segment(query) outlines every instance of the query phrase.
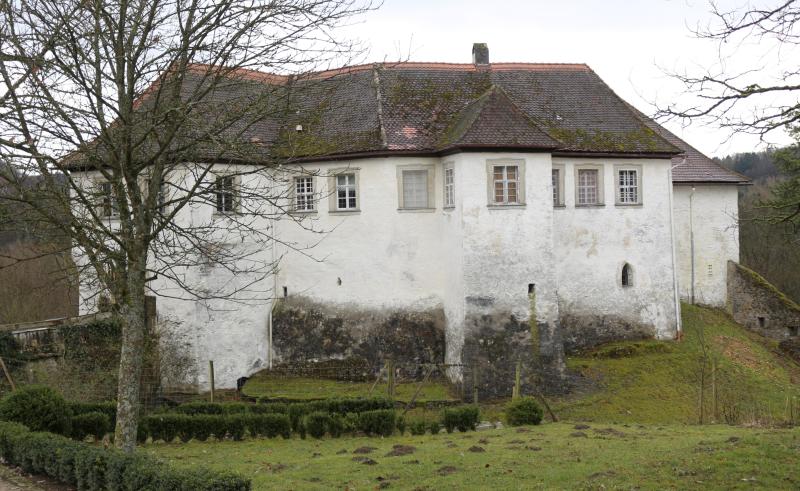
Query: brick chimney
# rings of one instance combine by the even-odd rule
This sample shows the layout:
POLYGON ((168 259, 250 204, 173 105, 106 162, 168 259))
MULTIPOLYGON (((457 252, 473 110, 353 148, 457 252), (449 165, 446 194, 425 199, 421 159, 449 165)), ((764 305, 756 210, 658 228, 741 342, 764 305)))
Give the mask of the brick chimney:
POLYGON ((489 51, 487 43, 474 43, 472 49, 472 56, 473 64, 478 65, 489 65, 489 51))

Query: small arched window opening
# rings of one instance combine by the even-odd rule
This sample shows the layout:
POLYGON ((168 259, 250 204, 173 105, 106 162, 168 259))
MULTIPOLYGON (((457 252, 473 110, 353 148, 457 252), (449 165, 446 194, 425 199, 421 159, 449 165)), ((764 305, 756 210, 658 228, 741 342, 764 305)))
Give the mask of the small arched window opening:
POLYGON ((625 263, 622 268, 621 277, 621 282, 623 287, 628 287, 633 286, 633 271, 631 266, 627 263, 625 263))

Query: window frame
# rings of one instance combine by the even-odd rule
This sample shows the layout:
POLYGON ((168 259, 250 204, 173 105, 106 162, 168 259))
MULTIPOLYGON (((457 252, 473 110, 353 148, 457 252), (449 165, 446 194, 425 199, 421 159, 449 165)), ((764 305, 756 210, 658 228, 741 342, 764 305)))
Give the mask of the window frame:
MULTIPOLYGON (((223 215, 240 214, 240 197, 241 175, 220 173, 215 175, 212 185, 213 186, 214 204, 214 214, 219 215, 223 215), (231 209, 219 209, 219 199, 218 197, 221 192, 217 188, 219 181, 223 179, 231 179, 231 184, 230 193, 232 197, 231 209)), ((225 193, 224 189, 221 193, 225 193)))
POLYGON ((455 180, 455 167, 453 162, 447 162, 443 164, 442 178, 443 188, 442 190, 443 194, 443 209, 447 209, 447 210, 455 208, 456 185, 455 180), (449 184, 449 190, 447 181, 448 175, 450 171, 452 180, 449 184), (452 201, 448 201, 448 194, 452 199, 452 201))
MULTIPOLYGON (((486 161, 487 193, 488 206, 491 208, 505 208, 524 207, 526 203, 525 198, 525 159, 490 159, 486 161), (517 166, 517 202, 512 202, 505 201, 501 202, 495 201, 495 190, 494 167, 504 167, 517 166)), ((508 182, 507 177, 502 181, 508 182)), ((504 196, 507 192, 504 187, 504 196)))
POLYGON ((398 165, 396 169, 397 175, 398 211, 405 212, 430 212, 436 210, 435 195, 435 165, 431 164, 412 164, 410 165, 398 165), (423 171, 427 172, 426 180, 427 194, 427 207, 407 207, 404 201, 404 172, 408 171, 423 171))
POLYGON ((290 194, 291 204, 290 208, 293 213, 302 214, 312 214, 317 213, 318 207, 316 175, 310 174, 301 174, 293 177, 291 183, 291 192, 290 194), (302 194, 310 199, 310 202, 305 203, 307 207, 310 203, 310 208, 302 209, 298 207, 298 197, 297 184, 300 179, 309 179, 311 183, 310 186, 310 191, 303 192, 302 194))
POLYGON ((643 203, 643 190, 642 186, 643 180, 643 166, 640 164, 615 164, 614 169, 615 206, 641 206, 643 203), (621 171, 635 171, 637 178, 636 186, 637 192, 637 202, 621 202, 621 187, 619 181, 619 176, 621 171))
POLYGON ((566 206, 565 201, 565 196, 564 192, 565 188, 565 180, 566 166, 563 164, 552 164, 551 177, 551 183, 552 181, 552 171, 558 171, 558 179, 555 185, 556 187, 553 191, 553 206, 556 208, 562 208, 566 206))
POLYGON ((360 188, 360 168, 354 167, 344 167, 346 168, 330 169, 328 177, 328 186, 329 214, 349 214, 360 213, 361 209, 362 199, 360 188), (354 188, 356 203, 355 208, 338 208, 338 189, 337 180, 340 175, 354 175, 354 188))
POLYGON ((582 208, 600 207, 605 206, 604 191, 604 164, 579 164, 574 166, 574 183, 575 207, 582 208), (580 203, 580 170, 595 170, 597 173, 597 201, 593 203, 580 203))
POLYGON ((99 179, 94 183, 97 190, 98 202, 95 208, 101 218, 106 219, 116 220, 120 218, 120 213, 118 204, 115 195, 113 182, 105 179, 99 179), (108 208, 110 210, 110 214, 105 213, 108 208), (106 186, 108 187, 108 191, 105 190, 106 186))

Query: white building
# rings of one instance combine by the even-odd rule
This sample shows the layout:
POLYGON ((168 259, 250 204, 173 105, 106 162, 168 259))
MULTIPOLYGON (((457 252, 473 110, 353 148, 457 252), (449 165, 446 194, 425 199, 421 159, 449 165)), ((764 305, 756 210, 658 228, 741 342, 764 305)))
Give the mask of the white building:
MULTIPOLYGON (((738 261, 737 186, 747 179, 722 168, 624 102, 584 64, 490 64, 485 46, 475 45, 473 64, 405 63, 362 66, 316 74, 303 81, 252 72, 241 72, 250 85, 294 84, 295 108, 282 120, 253 131, 266 148, 293 149, 282 170, 292 175, 285 205, 304 226, 289 218, 279 221, 274 231, 281 244, 260 251, 265 258, 281 257, 279 270, 259 287, 279 299, 223 309, 221 304, 181 301, 178 287, 160 278, 150 285, 158 295, 158 315, 182 321, 170 328, 189 344, 198 369, 196 383, 205 387, 207 360, 215 361, 217 385, 227 387, 272 363, 355 356, 377 363, 385 357, 411 362, 434 361, 466 365, 460 374, 480 366, 479 387, 489 393, 504 393, 515 362, 542 363, 548 378, 560 381, 565 351, 617 339, 652 337, 672 340, 680 329, 680 299, 724 306, 726 261, 738 261)), ((192 281, 209 285, 237 280, 212 267, 187 273, 192 281)), ((211 206, 190 208, 177 219, 199 224, 229 210, 211 206)), ((223 178, 231 163, 216 164, 223 178)), ((228 207, 222 190, 216 207, 228 207)))

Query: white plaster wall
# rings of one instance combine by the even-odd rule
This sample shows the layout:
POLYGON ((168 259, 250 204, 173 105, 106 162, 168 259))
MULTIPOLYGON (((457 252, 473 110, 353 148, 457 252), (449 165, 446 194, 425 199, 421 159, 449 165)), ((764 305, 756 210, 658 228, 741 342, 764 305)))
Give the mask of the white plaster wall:
POLYGON ((694 254, 695 262, 694 299, 696 303, 720 307, 724 307, 727 299, 727 260, 739 261, 738 200, 738 187, 734 184, 674 184, 674 213, 676 240, 676 251, 679 276, 679 289, 681 298, 686 301, 690 301, 692 292, 692 271, 691 231, 694 231, 694 254))
POLYGON ((599 316, 619 316, 654 327, 659 338, 672 338, 677 328, 677 316, 674 295, 674 270, 672 262, 672 229, 670 225, 670 187, 669 175, 670 161, 666 159, 577 159, 557 158, 553 164, 563 164, 565 171, 564 191, 565 207, 554 208, 554 248, 558 270, 558 296, 561 310, 576 315, 599 316), (575 207, 575 166, 584 164, 603 165, 604 207, 575 207), (621 164, 640 165, 642 170, 641 205, 619 206, 615 204, 615 166, 621 164), (634 286, 621 287, 621 268, 626 261, 634 268, 634 286))
POLYGON ((464 297, 491 301, 491 305, 481 305, 467 300, 468 313, 510 312, 519 320, 525 321, 529 319, 531 307, 528 295, 528 284, 536 284, 536 313, 538 322, 555 321, 558 316, 555 294, 556 284, 552 247, 552 217, 551 154, 473 153, 456 154, 455 160, 459 177, 461 199, 464 297), (487 162, 496 160, 524 162, 525 206, 497 207, 488 206, 487 175, 487 162))
MULTIPOLYGON (((318 171, 315 187, 322 197, 315 213, 303 216, 299 224, 285 217, 274 229, 282 244, 277 246, 274 255, 280 259, 278 275, 264 279, 252 288, 257 294, 245 302, 195 301, 164 278, 156 279, 150 286, 162 295, 158 300, 159 315, 169 319, 170 332, 191 342, 196 366, 196 382, 206 388, 208 360, 215 361, 217 387, 234 387, 238 377, 246 376, 266 366, 268 345, 267 318, 275 294, 301 295, 326 304, 388 310, 443 308, 446 316, 447 362, 460 363, 465 333, 465 315, 507 311, 523 322, 531 315, 527 284, 536 284, 536 321, 552 323, 559 317, 559 307, 587 313, 624 315, 655 326, 662 337, 672 336, 676 325, 672 277, 668 160, 636 160, 631 163, 643 164, 643 207, 614 207, 613 164, 624 160, 591 161, 605 164, 606 207, 595 209, 575 209, 572 165, 581 161, 573 159, 553 159, 546 153, 466 153, 438 158, 392 157, 305 164, 304 169, 318 171), (488 207, 486 163, 493 158, 524 161, 525 206, 504 208, 488 207), (397 167, 401 165, 432 165, 434 170, 434 211, 398 211, 397 167), (327 173, 350 166, 359 172, 359 213, 339 214, 329 212, 327 173), (554 161, 565 165, 565 208, 552 208, 551 168, 554 161), (443 210, 443 163, 454 164, 456 207, 443 210), (636 287, 622 291, 618 273, 624 260, 635 267, 636 287), (489 305, 467 299, 492 299, 489 305)), ((229 283, 242 284, 253 278, 231 277, 216 269, 204 275, 195 267, 185 272, 187 280, 212 290, 229 283)), ((213 218, 211 205, 195 205, 184 210, 177 219, 186 224, 202 224, 213 218)), ((257 256, 267 263, 274 256, 270 246, 262 244, 257 256)))

